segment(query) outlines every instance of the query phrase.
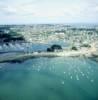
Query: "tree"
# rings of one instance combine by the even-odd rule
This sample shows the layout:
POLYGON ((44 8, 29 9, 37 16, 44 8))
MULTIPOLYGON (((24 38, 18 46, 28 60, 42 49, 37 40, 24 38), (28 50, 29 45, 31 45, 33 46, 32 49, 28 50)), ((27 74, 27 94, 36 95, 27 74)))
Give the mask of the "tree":
POLYGON ((62 50, 62 47, 59 45, 55 44, 53 45, 49 48, 47 48, 47 51, 50 52, 54 52, 56 50, 62 50))
POLYGON ((74 46, 70 49, 75 50, 79 50, 74 46))

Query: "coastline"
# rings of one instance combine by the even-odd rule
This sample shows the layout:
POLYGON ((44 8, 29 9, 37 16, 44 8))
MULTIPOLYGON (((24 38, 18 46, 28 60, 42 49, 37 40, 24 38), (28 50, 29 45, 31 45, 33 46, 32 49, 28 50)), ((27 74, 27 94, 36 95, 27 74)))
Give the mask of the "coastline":
POLYGON ((8 55, 1 55, 0 58, 0 63, 4 62, 19 61, 20 60, 21 61, 32 58, 45 57, 81 57, 94 58, 94 57, 97 58, 98 57, 98 53, 95 48, 87 49, 86 47, 85 49, 77 50, 78 51, 72 50, 65 50, 57 52, 42 52, 38 53, 40 52, 26 53, 12 53, 11 55, 11 53, 8 55))

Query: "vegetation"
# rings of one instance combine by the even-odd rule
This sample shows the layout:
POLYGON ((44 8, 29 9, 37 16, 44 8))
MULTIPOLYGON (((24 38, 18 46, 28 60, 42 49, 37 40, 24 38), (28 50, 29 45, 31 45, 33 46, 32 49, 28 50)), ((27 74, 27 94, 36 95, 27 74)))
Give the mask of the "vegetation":
POLYGON ((78 50, 77 47, 74 46, 70 49, 73 50, 78 50))
POLYGON ((0 34, 0 42, 5 42, 18 41, 16 40, 20 41, 24 41, 25 40, 22 36, 18 35, 20 36, 16 35, 18 36, 13 36, 7 33, 2 33, 4 34, 0 34))
POLYGON ((55 44, 53 45, 49 48, 47 48, 47 51, 50 52, 54 52, 56 50, 62 50, 62 47, 59 45, 55 44))
POLYGON ((86 47, 90 48, 91 46, 88 44, 84 44, 80 47, 86 47))

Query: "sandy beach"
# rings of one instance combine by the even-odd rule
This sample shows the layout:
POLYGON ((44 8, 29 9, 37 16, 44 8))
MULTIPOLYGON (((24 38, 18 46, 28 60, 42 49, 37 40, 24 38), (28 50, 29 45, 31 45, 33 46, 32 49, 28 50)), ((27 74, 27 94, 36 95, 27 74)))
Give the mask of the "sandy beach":
POLYGON ((79 57, 83 56, 88 57, 94 57, 95 55, 98 56, 97 49, 94 47, 90 48, 89 49, 87 48, 83 48, 79 50, 74 51, 76 50, 65 50, 58 52, 43 52, 37 53, 39 52, 27 53, 16 53, 10 54, 12 53, 8 54, 2 54, 0 57, 0 62, 9 62, 10 61, 24 59, 22 60, 26 59, 40 57, 79 57))

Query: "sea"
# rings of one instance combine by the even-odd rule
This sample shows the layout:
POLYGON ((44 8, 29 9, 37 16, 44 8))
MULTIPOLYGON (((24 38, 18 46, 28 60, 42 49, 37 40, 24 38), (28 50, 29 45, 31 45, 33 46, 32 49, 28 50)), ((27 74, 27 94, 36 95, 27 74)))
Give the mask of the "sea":
POLYGON ((96 62, 90 59, 82 58, 55 57, 53 58, 40 58, 30 59, 23 62, 17 63, 0 63, 0 100, 98 100, 98 62, 96 62))

